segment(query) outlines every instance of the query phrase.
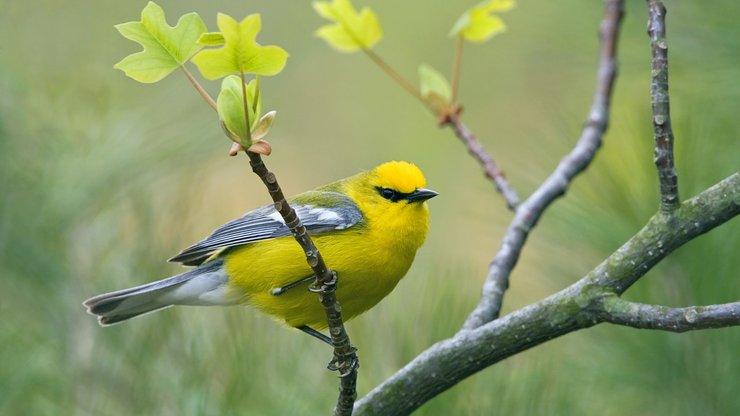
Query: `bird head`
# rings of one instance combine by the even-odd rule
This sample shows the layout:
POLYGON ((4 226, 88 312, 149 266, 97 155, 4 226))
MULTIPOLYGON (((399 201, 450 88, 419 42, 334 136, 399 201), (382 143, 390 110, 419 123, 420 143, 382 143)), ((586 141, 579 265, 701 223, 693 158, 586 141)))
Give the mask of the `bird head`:
POLYGON ((361 173, 347 183, 347 193, 351 196, 365 216, 366 221, 373 223, 373 228, 389 236, 401 234, 411 243, 417 247, 421 245, 427 233, 429 221, 429 210, 425 201, 436 196, 436 192, 425 188, 426 184, 425 177, 418 167, 411 163, 400 161, 390 161, 382 164, 369 171, 361 173))
POLYGON ((387 202, 374 198, 379 203, 383 205, 388 205, 388 202, 400 205, 406 205, 413 204, 422 205, 423 202, 437 195, 436 192, 425 188, 426 184, 425 177, 418 167, 411 163, 399 161, 391 161, 380 165, 369 172, 369 185, 374 188, 378 195, 387 202))

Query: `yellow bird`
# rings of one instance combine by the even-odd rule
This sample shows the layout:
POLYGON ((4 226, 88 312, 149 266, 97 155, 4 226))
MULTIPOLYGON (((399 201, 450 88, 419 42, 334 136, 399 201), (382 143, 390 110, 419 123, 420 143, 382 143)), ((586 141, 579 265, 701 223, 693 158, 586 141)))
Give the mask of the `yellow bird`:
MULTIPOLYGON (((89 313, 97 315, 100 324, 106 326, 174 305, 250 305, 326 342, 329 338, 317 331, 327 326, 325 314, 316 294, 307 290, 314 277, 301 248, 295 241, 280 215, 271 204, 252 211, 220 227, 205 239, 184 250, 170 260, 195 268, 173 277, 132 288, 99 295, 83 302, 89 313)), ((329 268, 337 272, 339 280, 336 293, 345 321, 366 311, 388 295, 410 268, 417 251, 426 238, 429 225, 429 210, 425 201, 437 195, 435 191, 427 190, 424 175, 416 166, 407 162, 392 161, 380 165, 375 168, 298 195, 289 201, 321 252, 329 268)))

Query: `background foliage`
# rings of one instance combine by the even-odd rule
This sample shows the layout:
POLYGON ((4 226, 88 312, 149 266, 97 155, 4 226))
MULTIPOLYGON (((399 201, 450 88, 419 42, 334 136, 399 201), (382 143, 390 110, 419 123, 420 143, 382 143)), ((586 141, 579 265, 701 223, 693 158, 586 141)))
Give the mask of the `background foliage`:
MULTIPOLYGON (((323 414, 334 404, 336 377, 323 369, 330 352, 315 340, 279 326, 248 308, 177 308, 102 330, 79 304, 93 294, 146 282, 181 270, 164 260, 222 223, 268 201, 243 157, 226 159, 228 145, 209 110, 182 77, 170 77, 155 87, 139 85, 111 67, 133 47, 112 28, 117 23, 136 19, 145 2, 1 2, 0 32, 5 40, 0 51, 0 414, 323 414)), ((270 137, 276 152, 269 160, 287 193, 293 194, 393 158, 414 161, 426 171, 430 187, 442 194, 432 202, 432 229, 410 273, 379 307, 348 325, 362 361, 359 384, 361 395, 435 341, 453 334, 476 302, 487 265, 511 216, 451 132, 438 130, 431 115, 360 55, 338 55, 312 34, 323 22, 306 3, 261 0, 249 2, 160 1, 170 18, 195 10, 214 28, 217 10, 239 16, 260 11, 265 22, 262 37, 292 53, 284 73, 263 83, 267 104, 281 113, 270 137)), ((736 328, 676 335, 603 325, 550 342, 482 372, 424 406, 418 414, 480 414, 494 411, 510 414, 740 414, 740 398, 736 393, 740 331, 736 328)), ((602 2, 567 0, 523 2, 506 16, 509 32, 484 45, 466 47, 461 94, 465 120, 491 151, 516 188, 526 195, 545 177, 578 136, 592 92, 602 2)), ((657 208, 657 181, 652 162, 649 110, 649 46, 645 32, 646 13, 643 1, 628 2, 611 127, 596 161, 538 226, 514 274, 504 312, 523 306, 573 282, 634 233, 657 208)), ((682 198, 688 197, 737 170, 740 60, 740 4, 726 0, 707 8, 700 2, 667 1, 673 115, 682 198)), ((729 302, 740 296, 737 220, 687 245, 661 264, 628 293, 627 299, 675 306, 729 302)), ((469 3, 381 0, 372 3, 385 27, 385 38, 376 50, 411 79, 421 61, 443 70, 450 65, 453 45, 446 32, 469 3)))

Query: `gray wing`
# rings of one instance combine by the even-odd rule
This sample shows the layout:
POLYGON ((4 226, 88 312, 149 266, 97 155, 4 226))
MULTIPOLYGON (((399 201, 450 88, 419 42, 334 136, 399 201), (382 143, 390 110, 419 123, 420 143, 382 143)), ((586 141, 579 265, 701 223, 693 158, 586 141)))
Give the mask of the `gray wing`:
MULTIPOLYGON (((201 264, 217 250, 285 236, 291 235, 290 229, 285 225, 281 216, 275 209, 273 205, 267 205, 249 212, 242 216, 221 226, 205 239, 184 250, 169 260, 191 266, 201 264)), ((362 220, 363 214, 351 199, 340 193, 323 191, 321 200, 328 202, 327 207, 309 203, 291 203, 291 207, 295 210, 302 223, 311 234, 317 234, 345 229, 353 226, 362 220)))

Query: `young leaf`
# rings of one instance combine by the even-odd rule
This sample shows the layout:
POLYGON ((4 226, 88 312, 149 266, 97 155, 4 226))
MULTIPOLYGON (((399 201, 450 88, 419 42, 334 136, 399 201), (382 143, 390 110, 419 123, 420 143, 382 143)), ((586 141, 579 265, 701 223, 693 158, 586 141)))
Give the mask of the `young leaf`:
POLYGON ((261 139, 259 139, 254 141, 254 142, 247 150, 253 153, 257 153, 263 155, 268 156, 271 154, 272 150, 270 143, 261 139))
POLYGON ((313 7, 320 16, 334 22, 319 28, 316 32, 317 36, 324 39, 329 45, 342 52, 352 52, 362 49, 370 49, 379 42, 383 34, 376 15, 372 10, 366 7, 359 14, 348 0, 333 0, 331 3, 327 1, 316 1, 312 3, 313 7))
POLYGON ((418 69, 420 81, 420 92, 422 97, 435 111, 439 116, 451 110, 451 87, 445 77, 436 70, 430 66, 425 64, 421 64, 418 69))
POLYGON ((207 30, 200 16, 194 12, 182 16, 174 27, 168 26, 162 8, 152 1, 141 12, 141 21, 124 23, 114 26, 124 37, 140 44, 145 50, 129 55, 113 66, 123 71, 126 75, 142 83, 151 83, 159 81, 182 65, 203 46, 198 43, 199 36, 207 30))
MULTIPOLYGON (((281 72, 285 65, 288 55, 285 50, 277 46, 261 46, 256 41, 256 35, 261 31, 261 18, 259 14, 250 15, 240 22, 225 14, 219 13, 217 21, 220 32, 223 37, 223 47, 218 49, 203 50, 191 60, 198 66, 203 76, 208 79, 217 79, 231 74, 250 73, 270 76, 281 72)), ((209 36, 203 40, 208 41, 209 36)))
POLYGON ((273 110, 268 112, 260 118, 258 122, 254 124, 252 129, 251 136, 253 141, 261 140, 268 134, 271 128, 274 121, 276 115, 276 111, 273 110))
POLYGON ((421 64, 418 69, 420 81, 420 89, 422 97, 426 97, 431 94, 435 94, 443 98, 448 101, 451 99, 451 87, 445 77, 436 70, 430 66, 425 64, 421 64))
POLYGON ((245 151, 244 147, 239 144, 240 143, 234 142, 236 143, 232 143, 229 153, 229 156, 237 156, 240 151, 245 151))
POLYGON ((460 36, 469 41, 479 43, 486 41, 495 35, 505 31, 506 27, 502 19, 492 13, 507 11, 514 7, 514 0, 487 0, 466 11, 458 20, 453 27, 449 35, 452 37, 460 36))
MULTIPOLYGON (((217 99, 217 109, 219 118, 227 130, 240 139, 239 143, 245 146, 250 146, 248 138, 244 116, 244 107, 242 87, 242 81, 240 77, 232 75, 225 78, 222 82, 221 90, 217 99)), ((256 81, 252 80, 247 85, 247 98, 249 105, 250 130, 258 122, 261 110, 261 104, 259 99, 254 100, 257 94, 256 81), (256 111, 253 110, 253 104, 256 100, 256 111)))

